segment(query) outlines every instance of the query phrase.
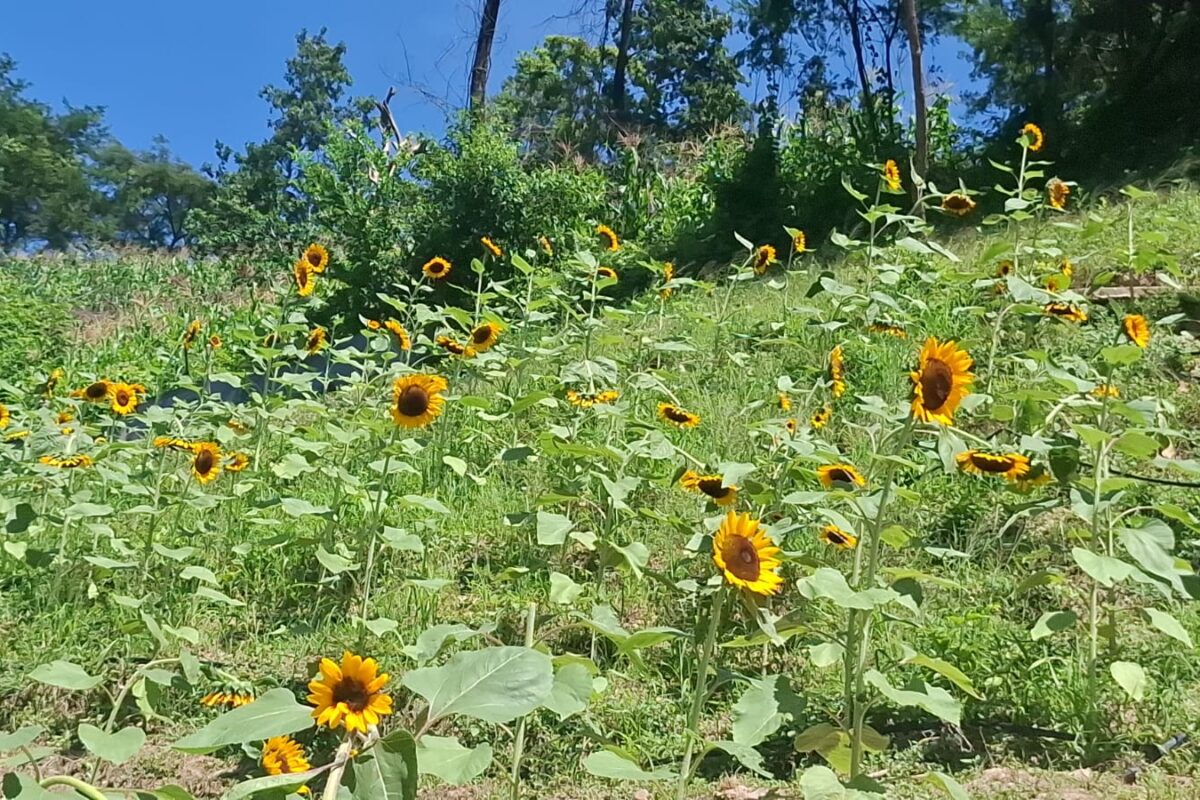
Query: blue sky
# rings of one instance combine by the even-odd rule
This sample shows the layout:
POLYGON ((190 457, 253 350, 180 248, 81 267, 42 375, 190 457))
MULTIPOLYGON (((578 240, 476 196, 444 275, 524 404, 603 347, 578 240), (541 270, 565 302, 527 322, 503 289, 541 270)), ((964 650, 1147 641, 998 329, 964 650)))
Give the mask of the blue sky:
MULTIPOLYGON (((0 36, 0 49, 18 60, 18 77, 32 84, 29 95, 49 104, 104 105, 109 129, 130 148, 147 148, 156 134, 163 134, 175 154, 197 165, 213 159, 213 144, 219 139, 237 148, 266 136, 267 109, 257 92, 267 83, 281 83, 285 60, 294 53, 294 37, 301 28, 328 28, 329 39, 348 44, 347 64, 355 82, 352 93, 380 97, 393 84, 399 90, 392 107, 401 130, 437 133, 444 128, 443 103, 461 105, 474 40, 478 0, 419 2, 412 0, 239 0, 41 0, 7 0, 0 36)), ((493 91, 510 71, 517 53, 536 45, 549 33, 578 34, 588 21, 569 16, 580 0, 503 0, 493 58, 493 91)), ((933 60, 954 83, 965 86, 967 69, 952 42, 931 48, 933 60)), ((908 69, 900 70, 906 88, 908 69)))

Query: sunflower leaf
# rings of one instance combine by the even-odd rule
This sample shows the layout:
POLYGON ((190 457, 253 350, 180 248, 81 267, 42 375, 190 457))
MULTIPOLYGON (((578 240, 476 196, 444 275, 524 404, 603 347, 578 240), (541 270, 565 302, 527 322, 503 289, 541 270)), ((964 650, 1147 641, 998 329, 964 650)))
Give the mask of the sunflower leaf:
POLYGON ((218 717, 199 730, 177 741, 172 747, 180 751, 199 754, 207 754, 228 745, 254 741, 261 741, 307 729, 313 726, 312 708, 299 704, 290 689, 276 688, 268 691, 252 703, 232 710, 218 717))
POLYGON ((418 768, 416 744, 411 734, 403 730, 398 730, 385 737, 369 750, 353 760, 342 785, 349 789, 352 800, 416 800, 418 768))
POLYGON ((492 761, 493 753, 491 745, 485 742, 473 748, 464 747, 455 737, 443 737, 427 735, 421 738, 416 750, 418 769, 419 774, 433 775, 445 782, 454 785, 469 783, 487 770, 492 761))
POLYGON ((430 725, 436 720, 457 714, 495 723, 503 723, 524 715, 541 705, 551 693, 553 681, 553 665, 548 655, 526 647, 503 646, 456 654, 443 666, 422 668, 408 672, 403 679, 403 685, 424 698, 429 704, 427 715, 430 725))
POLYGON ((645 770, 630 757, 607 749, 590 754, 584 761, 585 769, 592 775, 613 780, 642 781, 661 781, 673 779, 677 776, 665 767, 651 771, 645 770))

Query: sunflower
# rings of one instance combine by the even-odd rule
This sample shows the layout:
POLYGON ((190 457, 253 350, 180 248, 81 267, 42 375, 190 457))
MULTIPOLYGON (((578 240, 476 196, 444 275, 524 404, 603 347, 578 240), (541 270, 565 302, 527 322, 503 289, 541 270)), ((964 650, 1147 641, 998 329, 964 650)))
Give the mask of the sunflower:
POLYGON ((906 339, 908 334, 906 330, 900 325, 896 323, 884 321, 879 321, 868 325, 869 332, 891 336, 898 339, 906 339))
POLYGON ((445 278, 449 275, 452 268, 451 263, 443 257, 433 257, 422 266, 422 271, 425 276, 432 280, 441 280, 445 278))
POLYGON ((832 384, 832 394, 835 399, 842 396, 846 390, 844 358, 842 345, 838 344, 830 353, 830 376, 832 384))
POLYGON ((1046 304, 1043 309, 1044 313, 1049 316, 1053 316, 1068 322, 1077 323, 1087 322, 1088 316, 1086 311, 1078 306, 1069 303, 1061 302, 1052 302, 1046 304))
POLYGON ((1032 466, 1028 472, 1014 482, 1016 489, 1021 492, 1028 492, 1037 487, 1053 482, 1054 478, 1045 465, 1041 464, 1037 464, 1032 466))
POLYGON ((470 345, 478 352, 485 352, 495 345, 503 329, 499 323, 491 322, 483 322, 471 330, 470 337, 470 345))
POLYGON ((327 339, 327 330, 320 326, 316 326, 308 335, 305 346, 307 351, 310 355, 318 352, 325 346, 327 339))
POLYGON ((221 461, 221 452, 219 446, 212 442, 197 442, 192 445, 191 453, 193 453, 192 466, 192 474, 201 485, 209 483, 217 478, 222 468, 221 461))
POLYGON ((934 422, 946 425, 952 424, 954 412, 962 401, 970 392, 969 387, 975 376, 970 372, 973 362, 968 353, 958 347, 953 340, 940 344, 934 337, 928 337, 919 355, 918 370, 909 373, 913 384, 912 411, 915 418, 924 422, 934 422))
POLYGON ((411 350, 411 340, 407 331, 401 323, 394 319, 390 319, 386 321, 385 326, 397 339, 401 349, 406 351, 411 350))
POLYGON ((798 429, 798 421, 794 418, 790 418, 785 421, 785 428, 790 435, 794 435, 798 429))
POLYGON ((818 535, 819 539, 823 542, 827 544, 843 550, 850 550, 855 548, 858 541, 855 535, 842 529, 834 524, 830 523, 822 527, 818 535))
POLYGON ((329 254, 326 248, 318 243, 312 243, 306 248, 302 257, 313 273, 320 274, 324 272, 330 260, 329 254))
MULTIPOLYGON (((74 420, 75 416, 73 412, 69 410, 61 410, 56 416, 55 422, 59 425, 63 425, 74 420)), ((0 422, 0 430, 6 425, 0 422)), ((0 412, 0 419, 4 416, 3 412, 0 412)))
POLYGON ((1021 130, 1021 135, 1023 140, 1023 144, 1028 147, 1030 152, 1038 152, 1044 147, 1044 135, 1040 128, 1034 123, 1026 123, 1021 130))
POLYGON ((574 390, 570 390, 566 392, 566 397, 569 403, 580 408, 590 408, 596 405, 601 405, 610 404, 616 401, 620 397, 619 392, 612 390, 607 390, 596 393, 584 393, 574 390))
POLYGON ((451 337, 445 335, 437 336, 435 343, 451 355, 461 356, 465 358, 472 358, 475 354, 474 348, 468 345, 464 345, 451 337))
POLYGON ((11 412, 4 404, 0 404, 0 431, 8 427, 11 421, 11 412))
POLYGON ((39 458, 39 462, 44 465, 61 469, 87 468, 94 464, 93 459, 86 455, 76 455, 60 458, 49 455, 44 455, 39 458))
POLYGON ((1114 399, 1119 398, 1120 394, 1119 388, 1113 384, 1103 383, 1094 387, 1091 392, 1092 396, 1098 399, 1106 399, 1104 398, 1114 399))
POLYGON ((46 398, 52 397, 57 384, 66 376, 62 368, 55 368, 49 374, 41 389, 46 398))
POLYGON ((240 472, 246 469, 250 463, 250 456, 244 452, 239 451, 229 454, 229 461, 224 465, 224 469, 232 473, 240 472))
POLYGON ((378 331, 382 328, 382 324, 378 320, 372 319, 367 319, 364 324, 368 330, 373 331, 378 331))
POLYGON ((962 471, 977 475, 1003 477, 1011 481, 1016 480, 1027 474, 1030 468, 1030 460, 1025 455, 1018 453, 992 454, 970 448, 956 456, 956 462, 962 471))
POLYGON ((223 342, 219 335, 214 334, 209 338, 208 343, 210 348, 215 349, 222 347, 223 342))
POLYGON ((885 162, 883 169, 883 178, 889 191, 899 191, 901 188, 901 175, 900 170, 895 160, 889 159, 885 162))
POLYGON ((810 418, 810 425, 814 430, 818 430, 826 426, 832 418, 833 412, 831 407, 827 405, 822 408, 814 412, 810 418))
POLYGON ((620 243, 616 233, 607 225, 599 224, 595 229, 596 234, 601 238, 607 251, 614 252, 620 250, 620 243))
POLYGON ((803 231, 797 231, 793 238, 793 251, 798 254, 803 253, 807 251, 806 242, 807 244, 806 236, 803 231))
POLYGON ((112 383, 104 379, 100 379, 90 384, 82 389, 74 390, 69 395, 74 398, 81 398, 94 403, 102 403, 106 401, 113 386, 112 383))
POLYGON ((231 708, 237 708, 252 703, 256 698, 253 690, 245 688, 234 688, 227 687, 211 692, 199 700, 202 706, 211 707, 223 706, 231 708))
POLYGON ((736 502, 738 487, 725 485, 723 477, 719 474, 701 475, 691 470, 687 470, 682 475, 679 482, 684 489, 705 494, 718 506, 727 506, 736 502))
POLYGON ((1069 279, 1073 276, 1073 266, 1069 259, 1064 257, 1060 262, 1058 271, 1069 279))
POLYGON ((1129 314, 1124 317, 1123 322, 1123 331, 1126 337, 1133 343, 1140 348, 1146 348, 1150 342, 1151 334, 1149 324, 1144 316, 1137 314, 1129 314))
MULTIPOLYGON (((267 776, 287 775, 307 772, 311 767, 305 756, 303 747, 289 736, 284 735, 271 738, 265 744, 262 751, 260 761, 262 767, 267 776)), ((308 794, 306 787, 301 788, 300 793, 308 794)))
POLYGON ((293 275, 299 296, 304 297, 308 297, 313 293, 316 283, 316 275, 306 260, 300 259, 295 262, 293 269, 293 275))
POLYGON ((316 719, 318 726, 325 725, 332 729, 342 725, 350 732, 358 731, 365 734, 380 722, 381 717, 392 714, 392 698, 381 691, 391 677, 385 673, 378 674, 378 666, 373 658, 364 659, 347 651, 343 655, 340 665, 327 657, 321 660, 319 677, 308 683, 309 692, 308 701, 315 706, 312 716, 316 719))
POLYGON ((610 267, 602 266, 596 270, 596 279, 606 279, 615 281, 619 281, 618 273, 610 267))
POLYGON ((729 584, 766 597, 777 592, 784 581, 775 571, 781 564, 778 556, 781 551, 768 537, 760 522, 752 519, 749 514, 739 515, 730 510, 713 538, 713 560, 729 584))
POLYGON ((664 421, 676 427, 683 429, 696 427, 702 421, 700 416, 675 405, 663 402, 658 404, 657 412, 659 417, 664 421))
POLYGON ((488 252, 493 256, 497 258, 502 257, 502 249, 497 245, 488 237, 484 236, 480 240, 481 243, 488 252))
POLYGON ((170 449, 178 451, 192 453, 196 452, 197 444, 193 442, 180 438, 165 436, 158 436, 153 441, 154 448, 165 449, 170 449))
POLYGON ((201 332, 203 324, 200 319, 195 319, 190 322, 185 331, 182 341, 182 345, 185 350, 190 349, 195 340, 201 332))
POLYGON ((790 396, 785 392, 779 392, 777 396, 779 409, 786 412, 792 409, 792 402, 790 396))
POLYGON ((754 253, 753 264, 753 268, 756 274, 764 274, 770 265, 776 261, 777 256, 775 248, 771 245, 765 244, 758 247, 754 253))
POLYGON ((139 390, 144 394, 144 388, 138 384, 115 383, 110 386, 109 395, 112 411, 123 416, 135 412, 139 402, 139 390))
POLYGON ((393 421, 399 426, 409 428, 420 428, 429 425, 442 413, 445 400, 440 394, 449 388, 446 379, 438 375, 413 374, 397 378, 393 384, 393 395, 390 408, 393 421))
POLYGON ((1007 259, 999 261, 996 267, 995 274, 996 278, 1004 278, 1010 275, 1015 268, 1014 261, 1007 259))
POLYGON ((829 490, 840 485, 861 488, 866 486, 866 480, 853 465, 845 463, 822 465, 817 468, 817 475, 822 485, 829 490))
POLYGON ((943 197, 940 208, 945 212, 956 216, 963 217, 969 214, 975 209, 976 205, 975 201, 965 194, 960 192, 954 192, 943 197))
MULTIPOLYGON (((10 443, 19 441, 29 437, 31 432, 27 430, 23 430, 19 431, 15 431, 6 435, 2 441, 10 443)), ((97 438, 96 442, 100 442, 100 438, 97 438)))
POLYGON ((228 428, 238 434, 243 435, 250 433, 250 428, 244 423, 239 420, 231 418, 225 423, 228 428))
POLYGON ((1071 193, 1071 189, 1069 185, 1057 178, 1053 178, 1046 183, 1046 188, 1047 203, 1053 208, 1057 210, 1063 210, 1071 193))
MULTIPOLYGON (((663 280, 664 284, 668 284, 675 278, 675 265, 671 262, 666 262, 663 266, 663 280)), ((665 286, 659 290, 659 294, 662 299, 667 299, 673 294, 673 290, 670 286, 665 286)))
POLYGON ((545 255, 552 258, 554 255, 553 245, 551 241, 548 237, 543 235, 538 237, 538 243, 540 248, 545 255))

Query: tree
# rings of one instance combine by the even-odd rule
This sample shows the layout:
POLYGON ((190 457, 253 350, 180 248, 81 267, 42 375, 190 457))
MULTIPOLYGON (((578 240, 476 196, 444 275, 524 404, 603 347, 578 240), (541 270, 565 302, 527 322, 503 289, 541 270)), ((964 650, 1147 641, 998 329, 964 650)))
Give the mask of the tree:
POLYGON ((475 48, 470 78, 469 99, 469 107, 472 112, 477 111, 483 106, 490 67, 491 53, 499 12, 500 0, 484 0, 484 6, 481 14, 479 31, 475 48))
POLYGON ((149 152, 132 152, 115 141, 96 155, 96 175, 105 187, 108 199, 105 214, 111 226, 109 237, 116 241, 152 247, 164 246, 172 248, 188 243, 192 236, 189 223, 192 212, 207 205, 215 185, 189 165, 172 157, 163 138, 158 137, 149 152))
POLYGON ((613 112, 616 118, 620 119, 626 117, 628 100, 627 93, 627 75, 634 14, 634 0, 622 0, 622 8, 617 37, 617 50, 613 77, 610 92, 613 112))
MULTIPOLYGON (((903 0, 905 23, 909 45, 914 93, 916 149, 914 159, 914 168, 919 176, 926 177, 928 168, 929 141, 921 35, 916 0, 903 0)), ((917 209, 924 210, 919 205, 917 209)))

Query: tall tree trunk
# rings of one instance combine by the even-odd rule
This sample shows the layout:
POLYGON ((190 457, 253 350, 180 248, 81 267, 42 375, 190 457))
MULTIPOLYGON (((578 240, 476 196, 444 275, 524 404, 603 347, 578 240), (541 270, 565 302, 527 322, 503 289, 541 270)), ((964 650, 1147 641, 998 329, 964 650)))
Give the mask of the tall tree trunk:
POLYGON ((860 21, 860 8, 858 0, 853 0, 853 8, 848 0, 838 0, 838 4, 845 14, 850 30, 858 75, 861 87, 863 110, 866 116, 869 132, 870 145, 872 152, 877 149, 879 128, 876 118, 873 93, 871 88, 864 55, 864 45, 860 21))
POLYGON ((497 22, 500 0, 484 0, 484 6, 480 21, 480 25, 470 77, 469 108, 473 113, 483 107, 487 81, 490 69, 490 60, 493 41, 497 22))
POLYGON ((634 0, 624 0, 623 5, 618 36, 618 49, 613 78, 610 90, 610 97, 615 118, 621 119, 625 117, 627 96, 626 85, 626 78, 628 65, 634 7, 634 0))
POLYGON ((923 64, 923 52, 916 0, 903 0, 904 12, 909 44, 914 92, 916 151, 914 161, 914 169, 923 180, 927 178, 929 151, 929 137, 923 64))

